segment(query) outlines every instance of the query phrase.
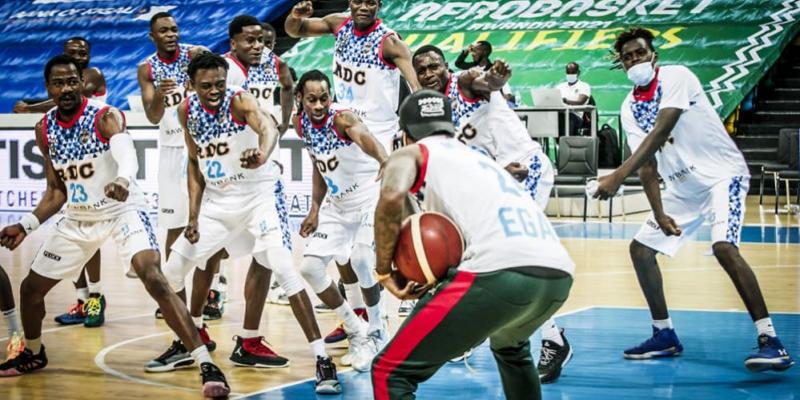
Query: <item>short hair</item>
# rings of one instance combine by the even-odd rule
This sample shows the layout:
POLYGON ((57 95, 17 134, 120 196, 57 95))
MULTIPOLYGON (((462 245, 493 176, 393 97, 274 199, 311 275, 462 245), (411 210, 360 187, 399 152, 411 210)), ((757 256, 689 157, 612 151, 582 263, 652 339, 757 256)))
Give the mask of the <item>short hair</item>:
POLYGON ((580 72, 580 67, 578 63, 573 61, 566 64, 566 68, 569 68, 571 66, 575 66, 580 72))
POLYGON ((157 21, 158 20, 162 18, 174 18, 171 13, 165 12, 158 12, 151 17, 149 25, 151 30, 152 30, 154 26, 157 21))
POLYGON ((484 40, 482 41, 478 41, 477 43, 485 48, 487 52, 487 56, 492 54, 493 48, 490 42, 484 40))
POLYGON ((316 69, 305 72, 300 78, 297 87, 297 93, 304 96, 304 91, 306 82, 311 81, 322 81, 326 82, 328 88, 330 91, 331 85, 328 76, 319 70, 316 69))
POLYGON ((255 17, 251 15, 238 15, 230 22, 228 32, 229 30, 229 38, 232 38, 236 35, 243 32, 243 28, 247 26, 252 26, 254 25, 261 26, 261 22, 255 17))
POLYGON ((78 41, 83 42, 87 45, 87 50, 91 50, 91 44, 88 39, 85 38, 80 36, 73 36, 64 41, 64 46, 66 46, 69 42, 78 41))
POLYGON ((266 22, 262 22, 261 24, 262 28, 266 31, 270 31, 274 33, 276 33, 276 31, 274 27, 270 24, 266 22))
POLYGON ((433 45, 423 45, 415 51, 412 57, 412 61, 418 56, 431 52, 433 52, 438 55, 444 60, 447 61, 441 49, 433 45))
POLYGON ((45 82, 49 84, 49 76, 54 66, 63 65, 73 65, 76 69, 80 78, 83 79, 82 73, 82 69, 79 62, 72 57, 64 54, 63 54, 52 57, 48 62, 45 67, 44 72, 45 82))
POLYGON ((644 39, 648 47, 651 51, 655 51, 653 44, 654 36, 652 32, 646 29, 639 27, 633 27, 619 34, 614 44, 614 49, 618 58, 621 56, 623 46, 630 41, 640 39, 644 39))
POLYGON ((197 71, 203 69, 211 69, 224 68, 227 72, 228 68, 228 64, 222 56, 211 52, 205 52, 197 56, 193 57, 189 64, 187 73, 193 81, 197 72, 197 71))

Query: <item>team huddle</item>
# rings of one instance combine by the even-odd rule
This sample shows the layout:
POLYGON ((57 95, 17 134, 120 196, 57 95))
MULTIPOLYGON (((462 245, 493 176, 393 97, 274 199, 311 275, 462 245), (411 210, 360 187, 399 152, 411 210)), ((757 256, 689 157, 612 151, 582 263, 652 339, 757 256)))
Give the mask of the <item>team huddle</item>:
MULTIPOLYGON (((245 316, 230 359, 237 366, 281 368, 291 363, 267 345, 258 328, 273 277, 280 287, 308 343, 316 365, 316 393, 342 393, 335 363, 324 345, 347 338, 349 350, 337 363, 371 374, 375 399, 412 399, 418 386, 450 360, 462 358, 487 339, 497 362, 507 399, 541 398, 540 383, 555 382, 574 351, 552 317, 568 298, 576 267, 544 213, 554 183, 555 169, 501 94, 513 71, 500 59, 489 68, 452 73, 441 49, 427 44, 414 52, 377 17, 381 0, 351 0, 349 13, 313 18, 311 1, 300 1, 286 18, 286 32, 295 37, 334 35, 333 83, 321 70, 306 71, 295 83, 287 64, 272 52, 265 26, 254 16, 237 16, 229 23, 230 52, 219 56, 202 47, 180 43, 177 21, 168 13, 158 13, 150 20, 150 36, 157 50, 137 67, 146 118, 159 126, 159 224, 168 230, 163 261, 143 193, 135 181, 139 163, 121 111, 85 94, 86 67, 69 55, 54 56, 44 68, 45 85, 52 104, 36 127, 36 141, 45 159, 46 194, 36 209, 0 232, 0 244, 13 250, 38 226, 55 216, 55 221, 20 288, 24 341, 0 368, 0 376, 17 376, 44 368, 49 363, 41 337, 45 295, 63 278, 76 281, 106 239, 114 241, 127 269, 141 280, 175 337, 165 352, 144 363, 146 372, 159 373, 200 366, 203 395, 222 398, 232 391, 210 353, 217 348, 204 321, 222 258, 251 257, 244 288, 245 316), (400 228, 405 217, 421 210, 444 213, 461 229, 466 247, 462 261, 435 288, 406 281, 391 265, 400 228), (277 148, 280 138, 292 125, 313 162, 311 207, 298 232, 307 239, 301 263, 295 265, 277 148), (388 329, 383 303, 386 292, 417 304, 393 337, 388 329), (322 337, 306 286, 343 322, 333 334, 322 337), (346 300, 325 268, 334 260, 349 291, 346 300), (529 337, 541 326, 542 342, 538 366, 533 362, 529 337), (186 294, 185 281, 191 271, 192 293, 186 294)), ((599 179, 595 197, 613 196, 625 177, 638 170, 654 213, 631 244, 631 257, 653 318, 653 337, 623 353, 629 360, 680 355, 683 350, 668 315, 655 254, 673 255, 692 231, 714 214, 713 253, 732 278, 759 332, 759 350, 744 361, 749 370, 784 370, 794 363, 778 339, 755 277, 737 250, 749 175, 744 159, 727 134, 693 74, 682 66, 655 67, 656 57, 649 31, 634 28, 619 35, 614 50, 635 86, 622 107, 622 120, 634 154, 615 172, 599 179), (662 201, 658 175, 669 182, 662 201)), ((95 295, 92 305, 104 307, 105 299, 95 295)))

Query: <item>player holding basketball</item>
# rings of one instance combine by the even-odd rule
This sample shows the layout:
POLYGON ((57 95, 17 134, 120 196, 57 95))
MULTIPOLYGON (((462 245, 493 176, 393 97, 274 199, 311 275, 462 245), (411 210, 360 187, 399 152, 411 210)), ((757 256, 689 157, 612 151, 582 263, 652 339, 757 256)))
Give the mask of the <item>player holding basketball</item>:
MULTIPOLYGON (((475 68, 459 73, 450 73, 448 64, 441 50, 433 45, 426 45, 419 48, 411 58, 420 84, 427 88, 445 94, 451 101, 457 140, 494 159, 523 184, 540 209, 545 210, 554 182, 555 174, 549 159, 542 150, 541 146, 530 138, 525 127, 505 100, 500 90, 507 82, 511 75, 511 69, 502 60, 495 60, 490 69, 475 68)), ((557 380, 563 367, 572 356, 572 349, 563 332, 552 318, 542 326, 542 343, 539 360, 538 371, 542 383, 551 383, 557 380)))
POLYGON ((388 331, 380 314, 380 288, 372 275, 374 264, 373 241, 373 215, 380 185, 376 182, 381 166, 387 158, 385 149, 355 114, 348 109, 332 101, 329 79, 319 70, 311 70, 301 77, 298 86, 298 98, 303 110, 297 117, 294 125, 312 159, 314 167, 312 179, 312 204, 308 215, 301 224, 300 235, 309 238, 304 254, 301 271, 319 298, 344 321, 343 329, 350 338, 351 354, 343 358, 343 365, 352 364, 355 369, 361 371, 368 370, 372 359, 388 340, 388 331), (369 321, 366 339, 360 338, 362 325, 359 318, 340 294, 337 287, 325 271, 326 266, 334 257, 339 264, 351 260, 366 304, 369 321))
POLYGON ((621 105, 621 120, 634 154, 611 174, 600 178, 595 197, 603 199, 613 196, 625 178, 637 169, 653 212, 630 244, 630 254, 653 320, 653 336, 639 345, 623 351, 625 358, 637 360, 680 355, 683 350, 668 313, 661 276, 656 257, 659 252, 672 257, 705 220, 711 221, 712 250, 719 263, 730 277, 745 304, 758 332, 758 351, 745 359, 745 366, 752 371, 784 370, 793 365, 793 361, 777 337, 755 274, 740 253, 738 247, 745 209, 749 172, 744 158, 728 134, 707 98, 697 77, 686 67, 676 65, 655 67, 658 56, 653 46, 653 33, 644 29, 635 28, 619 34, 615 44, 616 53, 634 88, 621 105), (658 175, 668 184, 663 196, 659 189, 658 175))
MULTIPOLYGON (((393 140, 398 133, 398 120, 397 111, 401 95, 401 74, 413 92, 420 87, 411 64, 411 53, 408 47, 393 30, 389 29, 378 16, 383 0, 351 0, 349 4, 350 14, 340 13, 330 14, 322 18, 312 18, 313 8, 311 1, 301 1, 293 7, 285 22, 286 32, 293 37, 308 37, 333 35, 335 39, 333 67, 333 93, 338 103, 350 110, 363 121, 373 135, 383 144, 386 151, 391 153, 393 140)), ((337 264, 348 295, 348 300, 354 308, 362 306, 356 278, 352 266, 337 264)), ((343 340, 345 336, 340 328, 328 335, 325 340, 330 343, 343 340)))
POLYGON ((421 297, 419 303, 392 340, 374 360, 372 374, 374 397, 378 399, 412 399, 419 383, 428 379, 447 361, 488 338, 499 368, 505 395, 509 399, 540 399, 540 382, 530 352, 529 338, 542 322, 554 314, 568 297, 574 265, 542 211, 510 174, 494 161, 462 145, 453 137, 455 133, 449 100, 441 93, 425 90, 410 95, 400 108, 400 124, 406 146, 392 154, 384 169, 380 198, 375 214, 375 234, 377 257, 376 276, 386 288, 401 299, 421 297), (433 293, 401 277, 391 266, 409 192, 421 194, 424 210, 444 213, 462 230, 466 246, 461 264, 449 272, 433 293))
POLYGON ((125 130, 124 118, 119 111, 101 102, 88 99, 82 95, 81 66, 72 58, 60 54, 48 61, 44 73, 48 94, 56 104, 35 127, 37 143, 44 157, 47 188, 43 199, 32 213, 25 215, 19 223, 5 227, 0 233, 0 245, 13 250, 36 228, 55 214, 66 204, 66 213, 57 220, 52 234, 42 245, 33 261, 30 272, 21 285, 22 321, 26 338, 26 349, 14 358, 0 365, 0 376, 14 376, 33 372, 45 367, 48 362, 41 338, 42 319, 45 315, 44 296, 62 279, 75 277, 89 257, 111 236, 126 264, 140 277, 148 292, 159 304, 170 327, 192 350, 192 356, 201 366, 204 396, 224 396, 231 392, 222 373, 213 363, 180 299, 170 291, 168 283, 160 271, 157 241, 148 217, 143 193, 134 180, 138 166, 132 138, 125 130))

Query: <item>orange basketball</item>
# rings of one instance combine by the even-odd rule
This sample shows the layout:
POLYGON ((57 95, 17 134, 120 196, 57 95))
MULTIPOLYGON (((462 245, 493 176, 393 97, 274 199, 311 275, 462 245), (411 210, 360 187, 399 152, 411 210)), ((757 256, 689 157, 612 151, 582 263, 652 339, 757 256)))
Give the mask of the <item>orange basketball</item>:
POLYGON ((412 215, 405 220, 401 228, 394 256, 395 266, 404 277, 421 284, 432 284, 446 276, 448 268, 459 266, 464 249, 464 241, 460 231, 453 221, 443 214, 432 212, 424 212, 412 215))

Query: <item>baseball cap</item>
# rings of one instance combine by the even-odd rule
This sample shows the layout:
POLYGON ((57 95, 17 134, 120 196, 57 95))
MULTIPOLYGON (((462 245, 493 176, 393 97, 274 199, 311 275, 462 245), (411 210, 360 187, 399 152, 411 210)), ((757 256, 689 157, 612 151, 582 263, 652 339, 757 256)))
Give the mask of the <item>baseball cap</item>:
POLYGON ((452 120, 452 112, 450 100, 445 96, 439 92, 431 90, 425 89, 416 92, 407 97, 400 107, 400 128, 416 141, 438 132, 446 132, 453 136, 454 134, 454 126, 452 120))

